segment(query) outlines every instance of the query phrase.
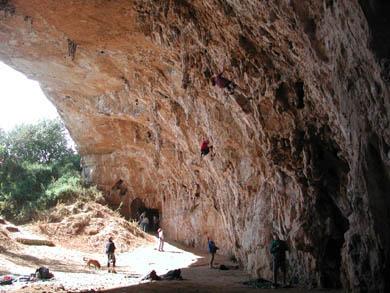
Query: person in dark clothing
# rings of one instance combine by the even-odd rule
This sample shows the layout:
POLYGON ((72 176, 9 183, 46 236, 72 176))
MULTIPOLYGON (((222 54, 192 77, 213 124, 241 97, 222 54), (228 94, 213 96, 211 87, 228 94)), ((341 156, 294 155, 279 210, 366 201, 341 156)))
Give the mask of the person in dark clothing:
POLYGON ((153 223, 152 221, 153 226, 153 230, 157 230, 159 227, 159 218, 155 215, 154 214, 152 219, 153 223))
POLYGON ((181 275, 181 270, 179 269, 169 270, 166 274, 159 276, 158 276, 156 272, 153 269, 151 272, 141 279, 142 281, 149 280, 153 281, 168 280, 183 280, 182 276, 181 275))
POLYGON ((287 245, 285 241, 279 239, 278 235, 274 235, 273 238, 274 238, 271 243, 270 251, 272 255, 273 265, 273 284, 276 288, 278 286, 277 281, 277 276, 279 268, 282 270, 283 274, 283 284, 286 285, 286 251, 288 251, 288 249, 287 245))
POLYGON ((161 277, 157 275, 156 271, 154 270, 151 271, 151 272, 141 279, 141 281, 149 280, 154 281, 160 281, 161 279, 161 277))
POLYGON ((232 94, 233 93, 236 86, 235 85, 233 82, 222 76, 224 71, 223 71, 216 75, 215 75, 211 78, 211 82, 213 86, 217 86, 222 89, 227 89, 230 94, 232 94))
POLYGON ((106 252, 108 260, 107 262, 108 272, 116 273, 115 268, 116 261, 115 254, 115 249, 116 249, 115 245, 113 241, 113 237, 109 237, 108 241, 106 244, 106 252), (110 270, 110 263, 112 263, 112 270, 110 270))
POLYGON ((203 141, 201 145, 201 157, 202 159, 204 155, 205 157, 208 153, 213 151, 213 146, 210 146, 209 144, 209 140, 207 139, 203 139, 203 141))
POLYGON ((214 241, 212 240, 209 237, 207 238, 208 242, 208 250, 210 254, 210 260, 209 264, 210 268, 213 268, 213 265, 215 254, 219 248, 215 245, 214 241))

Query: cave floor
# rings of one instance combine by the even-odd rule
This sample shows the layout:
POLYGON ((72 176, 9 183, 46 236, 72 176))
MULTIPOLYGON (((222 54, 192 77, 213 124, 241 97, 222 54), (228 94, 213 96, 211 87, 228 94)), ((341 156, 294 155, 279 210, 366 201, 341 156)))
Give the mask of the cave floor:
POLYGON ((248 280, 249 277, 242 270, 237 270, 221 271, 217 269, 212 269, 208 268, 207 264, 183 269, 182 270, 183 281, 161 281, 141 284, 133 286, 112 289, 101 291, 107 293, 121 293, 134 292, 141 293, 164 292, 169 293, 174 292, 193 293, 198 292, 215 293, 256 292, 269 292, 292 293, 319 292, 329 292, 340 293, 344 291, 340 290, 309 289, 299 288, 289 288, 267 289, 251 288, 242 284, 242 282, 248 280))
MULTIPOLYGON (((36 268, 42 265, 49 267, 54 274, 55 279, 51 281, 22 284, 17 284, 10 286, 0 286, 0 292, 27 292, 31 293, 46 292, 104 292, 111 293, 134 292, 235 292, 273 291, 297 293, 302 292, 309 292, 309 290, 295 288, 289 289, 261 289, 251 288, 242 284, 244 281, 248 281, 249 277, 244 271, 237 269, 222 271, 218 269, 209 269, 208 264, 208 254, 204 251, 182 246, 176 243, 166 243, 164 252, 157 252, 156 247, 157 242, 151 241, 147 244, 137 247, 132 250, 117 254, 117 274, 108 274, 105 265, 104 253, 95 251, 87 253, 78 249, 67 247, 66 243, 57 242, 55 247, 35 246, 23 245, 17 249, 0 252, 0 274, 27 275, 34 272, 36 268), (156 271, 159 276, 174 268, 181 268, 183 281, 175 281, 142 282, 141 278, 152 270, 156 271), (103 266, 99 271, 87 268, 82 260, 84 255, 99 260, 103 266)), ((217 255, 214 263, 217 268, 221 263, 230 266, 234 265, 225 256, 217 255)), ((322 290, 320 292, 332 292, 322 290)))
MULTIPOLYGON (((216 269, 209 269, 208 264, 208 255, 202 251, 174 244, 174 245, 167 244, 164 252, 159 252, 155 249, 155 245, 151 244, 136 249, 131 252, 118 254, 117 259, 119 263, 117 267, 117 274, 108 274, 105 267, 100 271, 88 270, 79 263, 77 267, 72 268, 70 264, 62 263, 62 267, 52 266, 53 272, 58 281, 53 282, 45 282, 23 286, 9 287, 10 292, 36 293, 41 292, 99 292, 114 293, 137 292, 223 292, 287 292, 291 293, 310 292, 342 292, 327 290, 310 290, 298 288, 280 289, 263 289, 251 288, 242 284, 242 282, 249 280, 249 276, 241 270, 231 270, 223 271, 216 269), (183 281, 175 281, 141 282, 141 277, 154 268, 159 275, 172 268, 182 268, 183 281), (132 264, 124 264, 130 260, 132 264), (135 276, 129 280, 127 276, 135 276)), ((227 258, 221 255, 217 255, 215 261, 216 267, 221 264, 232 265, 227 258)), ((52 248, 45 247, 46 254, 52 260, 54 249, 61 251, 60 247, 52 248)), ((21 257, 37 261, 35 256, 22 255, 21 257)), ((30 250, 30 252, 42 250, 38 247, 30 250)), ((33 266, 28 266, 30 272, 33 266)), ((62 253, 71 253, 66 250, 62 253)), ((0 291, 5 289, 2 285, 0 291)), ((42 257, 42 251, 38 252, 42 257)))

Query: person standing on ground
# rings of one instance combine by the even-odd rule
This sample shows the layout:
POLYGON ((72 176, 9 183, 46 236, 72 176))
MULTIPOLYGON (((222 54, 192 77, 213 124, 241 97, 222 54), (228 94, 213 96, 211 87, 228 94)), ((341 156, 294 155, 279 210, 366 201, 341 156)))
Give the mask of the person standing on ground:
POLYGON ((275 234, 274 233, 273 238, 273 239, 271 243, 270 251, 272 255, 273 265, 273 284, 276 288, 278 285, 277 280, 277 276, 279 268, 282 270, 283 276, 283 285, 286 286, 286 251, 288 251, 288 249, 287 245, 285 241, 279 239, 279 237, 275 234))
POLYGON ((210 268, 213 268, 213 265, 215 254, 219 248, 215 245, 214 241, 212 240, 209 237, 207 238, 208 242, 208 250, 210 254, 210 260, 209 264, 210 268))
POLYGON ((153 226, 154 230, 158 229, 159 227, 159 220, 157 216, 155 214, 153 217, 153 226))
POLYGON ((164 243, 164 234, 162 228, 160 228, 157 230, 158 234, 159 244, 158 251, 159 251, 163 252, 164 250, 163 251, 164 243))
POLYGON ((147 232, 149 224, 149 220, 147 216, 146 216, 142 219, 141 226, 141 227, 144 232, 147 232))
POLYGON ((115 268, 116 261, 115 254, 115 249, 116 249, 115 245, 113 241, 113 237, 109 237, 108 241, 106 244, 106 252, 108 260, 107 262, 108 272, 116 273, 115 268), (112 270, 110 270, 110 263, 112 263, 112 270))
POLYGON ((144 211, 144 213, 143 211, 139 217, 139 222, 138 222, 140 226, 142 222, 142 221, 145 217, 146 215, 146 211, 144 211))

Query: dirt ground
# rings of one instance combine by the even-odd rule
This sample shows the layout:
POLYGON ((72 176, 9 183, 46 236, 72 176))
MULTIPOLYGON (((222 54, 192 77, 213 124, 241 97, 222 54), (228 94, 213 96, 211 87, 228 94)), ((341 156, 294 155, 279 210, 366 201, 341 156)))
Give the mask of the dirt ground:
MULTIPOLYGON (((69 261, 65 261, 59 266, 49 262, 44 264, 52 267, 56 278, 48 284, 42 283, 26 287, 20 286, 14 288, 9 292, 29 292, 33 293, 42 292, 85 292, 92 289, 101 292, 114 293, 137 292, 190 292, 219 292, 223 293, 236 292, 275 292, 288 293, 317 292, 298 288, 286 289, 258 289, 250 288, 242 284, 243 281, 249 280, 249 276, 241 270, 232 270, 224 271, 209 268, 207 256, 202 252, 192 250, 186 251, 173 245, 166 244, 165 252, 158 252, 152 243, 136 249, 131 252, 118 254, 118 274, 108 274, 105 268, 99 272, 84 268, 80 260, 69 261), (160 275, 173 268, 182 268, 183 281, 157 281, 144 283, 139 280, 153 269, 160 275)), ((230 264, 224 256, 217 256, 215 262, 217 266, 222 263, 230 264)), ((76 252, 61 249, 57 247, 57 257, 76 252)), ((55 253, 47 253, 52 263, 55 253)), ((331 291, 317 290, 321 292, 342 292, 340 291, 331 291)), ((103 263, 104 257, 97 256, 103 263)), ((30 252, 36 254, 36 250, 30 252)))
MULTIPOLYGON (((143 292, 147 293, 152 292, 219 292, 223 293, 236 292, 279 292, 283 293, 320 292, 342 292, 340 291, 308 290, 296 288, 288 289, 260 289, 250 288, 242 284, 243 281, 249 280, 249 276, 241 270, 232 270, 224 271, 209 268, 207 256, 202 252, 192 250, 186 251, 173 245, 166 244, 165 252, 158 252, 153 244, 138 248, 131 252, 118 254, 118 274, 108 274, 105 268, 99 272, 83 268, 80 260, 76 266, 74 261, 66 261, 61 265, 66 266, 73 264, 73 268, 52 266, 56 278, 51 282, 36 284, 29 286, 18 286, 14 288, 9 288, 10 292, 22 292, 26 293, 49 292, 87 292, 87 290, 94 290, 108 293, 143 292), (175 268, 182 268, 183 281, 158 281, 143 283, 140 278, 154 269, 159 275, 175 268)), ((216 256, 216 266, 222 263, 230 264, 224 256, 216 256)), ((58 256, 71 252, 58 248, 52 248, 58 250, 58 256)), ((51 261, 54 254, 49 252, 51 261)))
MULTIPOLYGON (((109 293, 142 292, 250 292, 258 291, 265 292, 271 291, 295 293, 310 291, 303 289, 253 289, 241 283, 249 280, 249 276, 239 269, 223 271, 208 268, 208 256, 205 252, 182 246, 176 243, 165 243, 164 252, 156 251, 157 241, 155 236, 146 234, 139 230, 136 225, 129 223, 105 207, 92 203, 85 205, 76 204, 69 207, 61 207, 53 213, 54 217, 46 221, 25 226, 15 226, 7 222, 0 222, 0 275, 25 276, 35 272, 38 267, 43 266, 48 267, 55 277, 49 281, 40 281, 28 283, 16 282, 11 285, 0 286, 0 293, 7 292, 23 292, 27 293, 50 292, 105 292, 109 293), (108 273, 106 266, 106 258, 104 252, 104 245, 108 235, 113 235, 117 248, 117 274, 108 273), (140 280, 153 269, 160 275, 177 268, 181 268, 183 281, 166 281, 148 282, 140 280), (18 238, 49 240, 53 242, 54 246, 25 245, 14 241, 18 238), (98 260, 102 266, 101 270, 92 269, 85 266, 84 257, 98 260), (17 228, 18 232, 10 232, 7 227, 17 228)), ((225 256, 217 255, 215 261, 216 267, 220 264, 233 265, 225 256)))

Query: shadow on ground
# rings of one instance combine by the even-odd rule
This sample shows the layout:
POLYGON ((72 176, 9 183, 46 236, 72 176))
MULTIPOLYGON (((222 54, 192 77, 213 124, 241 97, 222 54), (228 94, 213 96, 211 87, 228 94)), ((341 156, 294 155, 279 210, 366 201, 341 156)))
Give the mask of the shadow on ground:
MULTIPOLYGON (((302 288, 276 289, 266 289, 252 288, 242 284, 250 279, 249 275, 240 269, 223 270, 215 269, 210 269, 208 261, 209 255, 204 251, 200 251, 192 248, 186 247, 178 243, 172 242, 169 243, 176 247, 191 252, 201 257, 187 268, 181 268, 183 281, 157 281, 120 288, 108 289, 100 292, 113 293, 122 293, 133 292, 142 293, 159 292, 166 293, 177 292, 190 293, 194 292, 217 293, 263 292, 266 293, 270 292, 291 293, 316 292, 326 293, 330 292, 335 293, 341 293, 343 290, 310 290, 302 288)), ((215 262, 215 268, 222 264, 229 266, 236 265, 228 260, 226 256, 216 255, 215 262)))

